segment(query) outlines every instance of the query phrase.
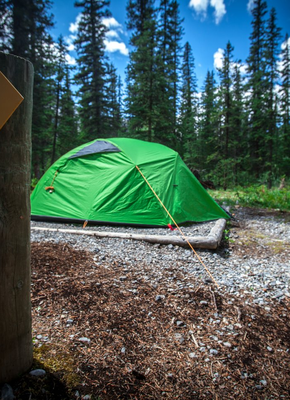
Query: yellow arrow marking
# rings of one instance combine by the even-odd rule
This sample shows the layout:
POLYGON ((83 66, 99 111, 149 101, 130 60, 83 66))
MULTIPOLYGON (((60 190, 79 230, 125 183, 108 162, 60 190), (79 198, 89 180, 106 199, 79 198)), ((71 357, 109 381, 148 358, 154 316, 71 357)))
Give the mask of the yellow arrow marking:
POLYGON ((24 99, 23 97, 5 76, 0 70, 0 130, 24 99))

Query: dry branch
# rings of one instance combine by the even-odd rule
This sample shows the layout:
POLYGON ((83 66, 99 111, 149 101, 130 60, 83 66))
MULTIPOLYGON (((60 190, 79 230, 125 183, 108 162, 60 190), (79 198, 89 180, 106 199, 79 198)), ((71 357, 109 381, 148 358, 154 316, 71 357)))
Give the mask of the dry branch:
MULTIPOLYGON (((183 238, 179 236, 157 235, 133 234, 117 232, 106 232, 87 230, 62 229, 52 228, 33 227, 30 229, 41 231, 58 232, 70 234, 84 235, 93 236, 101 238, 112 238, 129 239, 149 242, 155 244, 157 243, 166 245, 171 244, 184 247, 189 246, 183 238)), ((219 246, 226 223, 226 219, 218 219, 211 230, 209 235, 204 237, 203 236, 187 237, 187 239, 192 246, 196 248, 216 249, 219 246)))

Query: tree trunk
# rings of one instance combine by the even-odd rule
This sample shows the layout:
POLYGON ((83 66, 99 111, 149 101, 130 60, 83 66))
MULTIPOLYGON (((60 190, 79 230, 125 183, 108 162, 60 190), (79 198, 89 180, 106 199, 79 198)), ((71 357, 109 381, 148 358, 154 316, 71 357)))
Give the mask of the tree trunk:
POLYGON ((30 181, 32 100, 33 82, 33 67, 31 63, 21 58, 0 52, 0 70, 23 96, 24 100, 12 115, 0 131, 0 306, 0 384, 12 380, 28 369, 32 363, 31 309, 30 290, 30 181))

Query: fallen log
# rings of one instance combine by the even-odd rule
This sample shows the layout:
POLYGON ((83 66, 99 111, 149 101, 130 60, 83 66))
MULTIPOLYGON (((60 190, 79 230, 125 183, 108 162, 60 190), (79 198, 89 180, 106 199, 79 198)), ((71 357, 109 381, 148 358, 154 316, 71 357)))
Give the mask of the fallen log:
MULTIPOLYGON (((101 238, 115 238, 136 240, 150 242, 148 243, 169 245, 170 244, 184 247, 188 247, 188 244, 185 239, 181 236, 157 235, 134 234, 118 232, 105 232, 89 230, 52 228, 38 227, 31 227, 31 230, 45 231, 72 234, 93 236, 101 238)), ((219 219, 211 230, 208 236, 202 236, 186 237, 189 243, 195 248, 215 249, 219 246, 226 223, 226 219, 219 219)))

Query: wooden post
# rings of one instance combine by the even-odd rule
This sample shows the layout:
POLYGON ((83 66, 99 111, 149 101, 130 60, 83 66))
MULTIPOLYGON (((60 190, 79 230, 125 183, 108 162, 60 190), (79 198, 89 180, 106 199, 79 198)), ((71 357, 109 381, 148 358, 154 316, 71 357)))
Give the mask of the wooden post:
POLYGON ((31 129, 33 80, 33 67, 31 63, 21 58, 0 52, 0 70, 22 95, 25 98, 0 131, 0 384, 10 381, 29 369, 32 363, 31 305, 30 294, 30 198, 31 129))

